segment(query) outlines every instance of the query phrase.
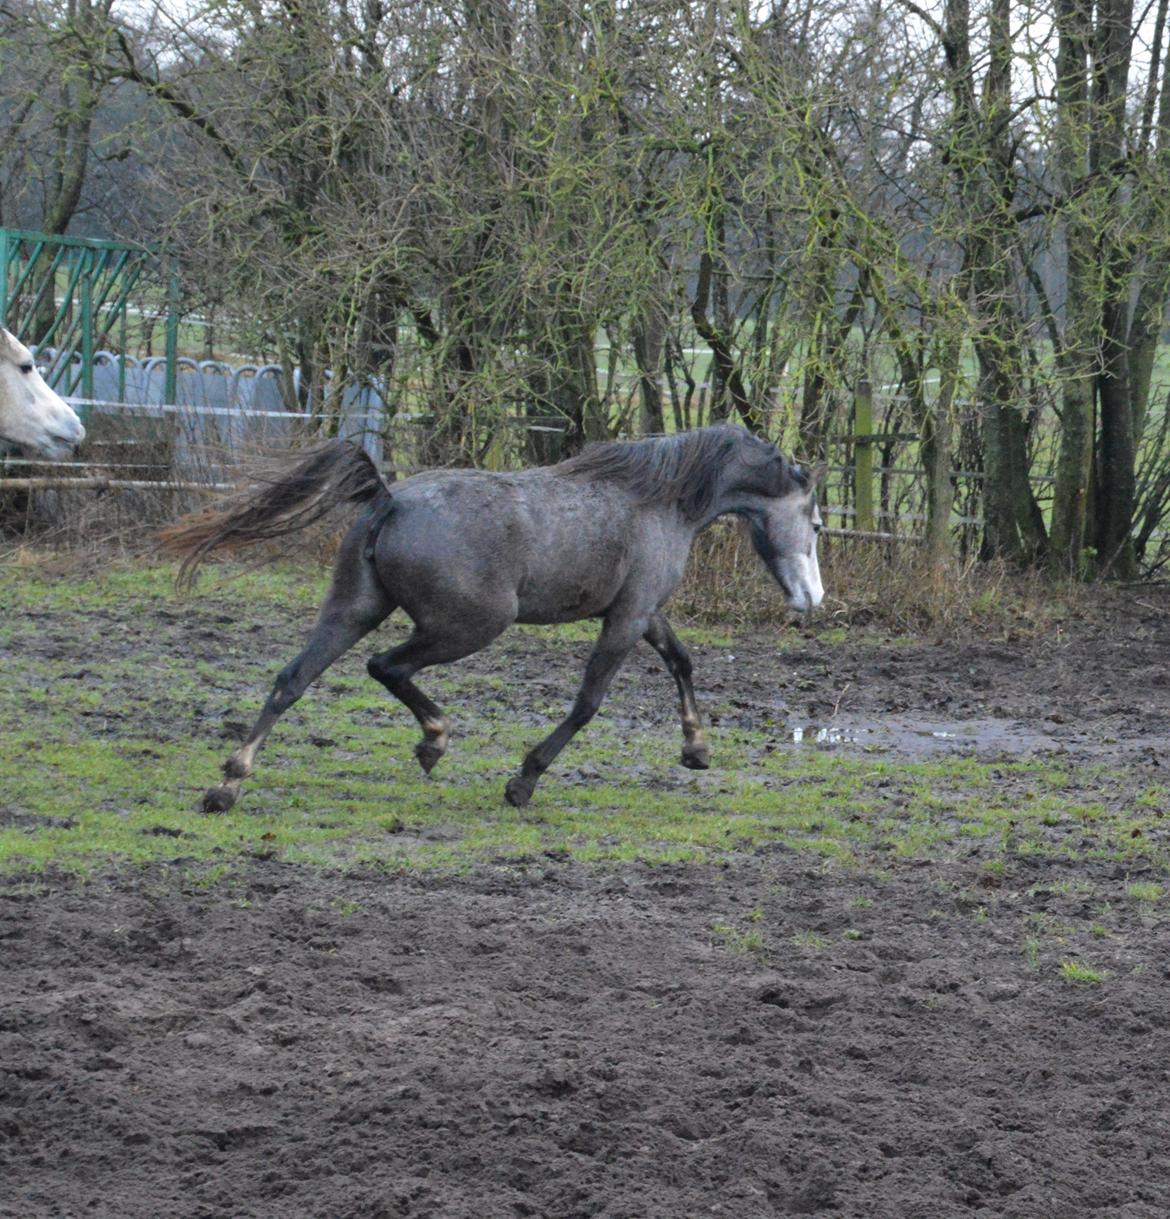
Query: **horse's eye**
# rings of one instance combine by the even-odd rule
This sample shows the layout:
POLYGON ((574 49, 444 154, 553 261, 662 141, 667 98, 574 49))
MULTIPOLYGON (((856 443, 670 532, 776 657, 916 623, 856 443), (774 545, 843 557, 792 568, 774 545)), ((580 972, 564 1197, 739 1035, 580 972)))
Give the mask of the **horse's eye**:
POLYGON ((34 370, 34 364, 30 362, 19 365, 19 369, 22 374, 31 374, 34 370))

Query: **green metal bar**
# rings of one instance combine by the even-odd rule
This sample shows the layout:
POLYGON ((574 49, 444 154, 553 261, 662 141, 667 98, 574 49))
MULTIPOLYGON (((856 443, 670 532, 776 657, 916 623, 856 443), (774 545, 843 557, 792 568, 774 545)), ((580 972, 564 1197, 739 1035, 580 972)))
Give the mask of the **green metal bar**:
POLYGON ((84 310, 73 313, 67 325, 62 330, 61 325, 70 314, 70 310, 79 282, 84 283, 89 279, 86 273, 90 264, 91 252, 79 249, 72 258, 73 272, 63 294, 62 304, 55 316, 45 342, 52 338, 59 354, 51 369, 52 382, 57 390, 68 395, 76 394, 86 374, 84 358, 80 372, 74 373, 70 356, 84 341, 83 324, 84 310), (63 373, 65 377, 63 384, 58 382, 63 373))
MULTIPOLYGON (((101 292, 95 302, 95 317, 100 317, 105 310, 105 320, 102 327, 108 334, 112 329, 114 323, 120 320, 124 324, 129 292, 138 278, 137 270, 132 274, 126 271, 131 252, 125 251, 115 262, 104 269, 106 279, 101 292)), ((121 345, 124 353, 126 336, 123 324, 121 335, 121 345)))
POLYGON ((0 229, 0 231, 23 242, 28 241, 42 243, 46 242, 59 246, 92 250, 110 250, 119 251, 129 249, 153 254, 158 252, 158 246, 96 239, 60 236, 51 236, 30 231, 11 229, 0 229))
POLYGON ((82 369, 81 374, 82 396, 89 399, 93 398, 94 316, 92 291, 93 283, 91 274, 86 274, 81 281, 81 341, 82 369))
MULTIPOLYGON (((41 339, 42 344, 48 345, 51 339, 57 335, 58 328, 67 315, 78 283, 87 267, 88 258, 83 254, 72 261, 74 266, 62 297, 62 304, 56 311, 49 330, 41 339)), ((56 275, 59 264, 66 254, 66 250, 62 249, 54 260, 49 281, 49 286, 55 305, 56 289, 56 275)), ((76 329, 76 322, 67 329, 66 334, 72 334, 76 329)), ((43 284, 34 299, 38 299, 45 289, 43 284)))
MULTIPOLYGON (((106 307, 111 295, 122 281, 123 271, 132 251, 122 251, 120 257, 111 262, 108 255, 114 252, 105 252, 101 273, 105 280, 103 289, 97 297, 94 305, 95 317, 106 307)), ((116 314, 116 306, 107 311, 116 314)))
MULTIPOLYGON (((32 252, 28 257, 23 270, 18 276, 12 288, 12 295, 13 299, 19 298, 25 284, 29 279, 35 269, 44 248, 44 242, 35 243, 32 252)), ((18 323, 17 337, 23 341, 28 336, 28 319, 30 315, 26 313, 24 318, 18 323)), ((18 240, 16 255, 18 259, 21 255, 20 244, 18 240)))
POLYGON ((122 262, 118 267, 117 272, 121 286, 116 299, 110 307, 111 314, 120 320, 118 391, 119 401, 125 402, 126 382, 126 356, 128 352, 128 308, 130 295, 137 283, 146 264, 145 257, 140 257, 130 267, 129 271, 122 275, 122 262))
POLYGON ((81 380, 81 374, 74 374, 70 357, 77 336, 79 322, 76 316, 66 330, 59 336, 56 344, 58 355, 46 374, 46 378, 60 394, 71 395, 76 393, 81 380))

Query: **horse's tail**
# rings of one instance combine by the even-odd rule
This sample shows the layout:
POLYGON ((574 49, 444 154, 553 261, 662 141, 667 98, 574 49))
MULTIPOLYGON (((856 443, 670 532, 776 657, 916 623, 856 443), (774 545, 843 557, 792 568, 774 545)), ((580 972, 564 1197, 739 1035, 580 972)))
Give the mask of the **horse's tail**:
POLYGON ((371 500, 385 485, 375 465, 365 450, 348 441, 334 440, 315 449, 285 475, 262 483, 216 507, 191 514, 160 532, 159 542, 162 551, 183 557, 177 578, 180 584, 191 584, 203 560, 216 549, 242 547, 252 543, 279 538, 309 526, 343 503, 371 500))

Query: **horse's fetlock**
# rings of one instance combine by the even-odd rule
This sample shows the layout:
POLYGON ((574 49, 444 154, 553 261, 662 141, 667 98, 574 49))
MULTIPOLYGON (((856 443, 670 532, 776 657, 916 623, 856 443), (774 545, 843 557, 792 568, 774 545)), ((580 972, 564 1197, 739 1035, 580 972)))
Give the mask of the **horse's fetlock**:
POLYGON ((449 734, 450 722, 446 715, 437 717, 426 717, 421 720, 421 726, 427 737, 433 739, 444 738, 449 734))
POLYGON ((233 754, 224 764, 223 771, 226 780, 241 780, 247 777, 251 771, 251 766, 246 759, 233 754))

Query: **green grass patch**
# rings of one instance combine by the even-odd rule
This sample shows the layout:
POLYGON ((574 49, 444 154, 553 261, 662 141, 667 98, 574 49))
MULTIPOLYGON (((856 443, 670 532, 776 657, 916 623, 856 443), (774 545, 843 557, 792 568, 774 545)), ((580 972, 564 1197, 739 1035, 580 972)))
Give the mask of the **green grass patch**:
MULTIPOLYGON (((976 850, 988 884, 1001 882, 1006 857, 1022 853, 1164 862, 1157 832, 1166 811, 1166 790, 1146 785, 1125 799, 1128 777, 1104 767, 942 756, 914 763, 777 745, 775 728, 714 727, 709 733, 715 769, 692 773, 676 765, 681 733, 668 717, 643 726, 603 711, 560 757, 525 810, 511 809, 502 799, 503 785, 529 747, 564 713, 570 689, 520 715, 507 671, 488 673, 458 666, 427 674, 425 686, 454 716, 453 747, 429 779, 411 754, 419 731, 410 716, 364 676, 364 652, 352 652, 280 722, 237 806, 220 817, 196 812, 204 788, 216 783, 237 724, 251 722, 278 667, 290 658, 324 591, 325 573, 286 567, 211 573, 194 596, 174 592, 172 568, 113 565, 103 571, 57 578, 40 568, 0 567, 6 678, 0 688, 0 873, 90 872, 114 863, 180 859, 205 872, 256 855, 337 867, 462 869, 492 859, 524 866, 547 857, 588 861, 716 861, 782 843, 837 865, 874 867, 911 857, 965 858, 976 850)), ((592 623, 565 628, 523 628, 531 639, 593 639, 592 623)), ((1130 886, 1130 897, 1148 903, 1161 899, 1161 885, 1130 886)), ((691 631, 690 638, 733 648, 734 641, 712 631, 691 631)), ((747 951, 754 951, 752 926, 735 930, 747 951)), ((652 697, 671 707, 669 686, 660 681, 652 697)))
POLYGON ((1075 984, 1087 984, 1092 985, 1101 984, 1104 974, 1075 960, 1067 959, 1060 962, 1060 974, 1065 981, 1075 984))

